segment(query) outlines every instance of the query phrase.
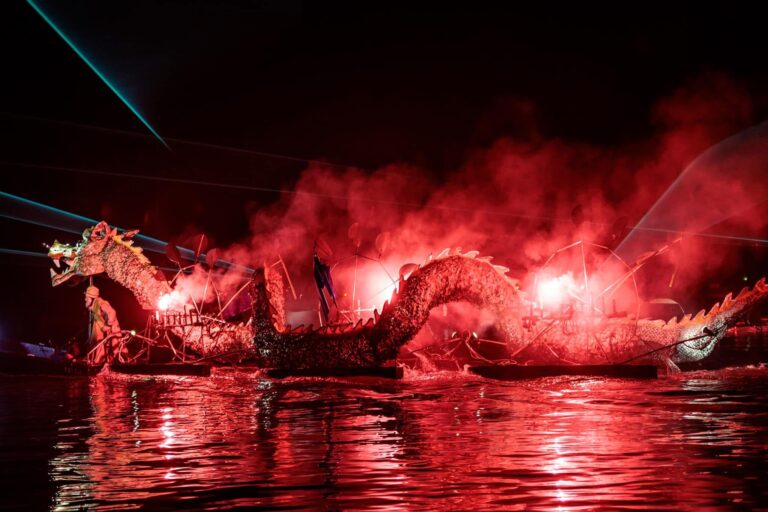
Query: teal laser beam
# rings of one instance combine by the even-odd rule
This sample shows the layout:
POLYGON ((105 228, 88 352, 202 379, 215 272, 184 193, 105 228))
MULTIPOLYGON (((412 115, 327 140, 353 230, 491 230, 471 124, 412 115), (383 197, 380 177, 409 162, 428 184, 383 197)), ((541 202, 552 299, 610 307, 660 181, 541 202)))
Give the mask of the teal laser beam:
MULTIPOLYGON (((68 232, 80 235, 84 229, 97 224, 97 220, 79 215, 2 191, 0 191, 0 216, 12 220, 68 232)), ((142 247, 155 253, 164 254, 167 243, 158 239, 137 233, 134 238, 141 243, 142 247)), ((253 269, 218 259, 215 265, 226 268, 232 268, 253 274, 253 269)), ((195 253, 191 250, 177 246, 182 257, 190 261, 195 261, 195 253)), ((204 255, 200 255, 200 261, 205 261, 204 255)), ((125 230, 118 227, 119 232, 125 230)))
MULTIPOLYGON (((0 247, 0 254, 13 255, 11 256, 33 257, 45 259, 50 258, 46 252, 39 252, 16 249, 6 248, 0 247)), ((167 267, 157 267, 164 271, 171 272, 176 272, 178 269, 167 267)))
POLYGON ((14 255, 17 256, 31 257, 48 258, 47 254, 44 252, 37 252, 22 250, 15 249, 5 248, 0 247, 0 254, 14 255))
POLYGON ((157 132, 134 106, 130 102, 91 61, 74 43, 53 21, 33 0, 27 0, 27 2, 35 11, 59 36, 76 54, 104 83, 160 142, 168 149, 170 148, 163 138, 157 132))
POLYGON ((0 217, 73 233, 80 234, 87 227, 95 225, 98 221, 53 207, 2 191, 0 191, 0 217))
MULTIPOLYGON (((64 231, 75 234, 81 234, 85 228, 98 224, 97 220, 79 215, 2 191, 0 191, 0 216, 13 220, 64 231)), ((135 238, 143 242, 148 250, 160 253, 164 253, 165 242, 154 238, 138 234, 135 238)), ((194 259, 194 253, 187 249, 179 248, 185 257, 192 255, 190 259, 194 259)))

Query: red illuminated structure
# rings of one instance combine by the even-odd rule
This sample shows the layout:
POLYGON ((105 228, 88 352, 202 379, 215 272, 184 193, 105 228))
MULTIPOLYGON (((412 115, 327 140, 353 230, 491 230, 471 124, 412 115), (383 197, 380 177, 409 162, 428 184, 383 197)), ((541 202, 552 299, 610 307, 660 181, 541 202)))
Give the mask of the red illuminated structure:
MULTIPOLYGON (((617 314, 627 310, 627 297, 621 293, 621 284, 629 282, 637 268, 604 259, 589 262, 585 244, 578 242, 564 249, 577 248, 584 276, 581 284, 573 273, 559 271, 552 277, 541 279, 536 303, 524 298, 505 267, 494 265, 475 251, 446 250, 421 265, 407 264, 408 272, 402 272, 390 300, 365 323, 328 325, 318 328, 286 325, 282 275, 267 265, 236 291, 222 307, 217 294, 218 312, 211 313, 203 310, 211 277, 202 279, 206 286, 190 287, 181 272, 169 283, 130 240, 131 233, 120 235, 104 221, 84 232, 82 241, 74 247, 54 242, 48 255, 65 263, 64 270, 51 276, 54 286, 75 278, 103 273, 132 291, 143 308, 153 311, 154 321, 143 334, 128 337, 122 343, 130 344, 138 340, 145 344, 130 357, 149 353, 154 345, 165 345, 180 360, 219 359, 254 360, 261 366, 281 368, 344 368, 377 367, 396 358, 400 349, 419 332, 434 307, 462 300, 493 314, 509 355, 505 363, 531 361, 567 364, 610 364, 640 360, 665 366, 704 359, 745 311, 768 296, 768 288, 763 280, 734 298, 730 296, 709 311, 668 321, 638 319, 636 314, 617 314), (253 315, 250 320, 229 323, 221 317, 228 304, 250 285, 253 315), (586 269, 599 264, 601 270, 590 277, 586 269), (612 303, 612 313, 607 313, 605 303, 612 303)), ((206 276, 201 266, 193 266, 192 276, 206 276)), ((555 253, 567 259, 565 249, 555 253)))

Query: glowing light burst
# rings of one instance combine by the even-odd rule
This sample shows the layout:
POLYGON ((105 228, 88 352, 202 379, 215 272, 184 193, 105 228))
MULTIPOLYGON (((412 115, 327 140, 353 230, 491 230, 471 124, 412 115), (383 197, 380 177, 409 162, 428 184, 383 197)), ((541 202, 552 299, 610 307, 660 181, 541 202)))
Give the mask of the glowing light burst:
POLYGON ((540 282, 537 289, 538 299, 542 306, 546 305, 555 306, 561 304, 576 288, 574 280, 571 274, 565 274, 555 278, 544 279, 540 282))
POLYGON ((163 295, 159 298, 157 306, 159 311, 166 311, 170 309, 174 309, 178 308, 183 307, 185 303, 185 299, 183 295, 175 290, 171 292, 163 295))
POLYGON ((380 312, 384 302, 390 300, 398 285, 398 281, 393 281, 390 277, 382 272, 378 269, 373 268, 366 272, 361 272, 362 279, 359 278, 359 282, 361 302, 360 306, 364 308, 377 308, 380 312))
POLYGON ((156 131, 142 115, 114 85, 110 81, 90 60, 58 26, 53 21, 33 0, 27 0, 27 2, 36 12, 57 34, 97 76, 123 103, 156 138, 168 149, 171 149, 165 141, 156 131))

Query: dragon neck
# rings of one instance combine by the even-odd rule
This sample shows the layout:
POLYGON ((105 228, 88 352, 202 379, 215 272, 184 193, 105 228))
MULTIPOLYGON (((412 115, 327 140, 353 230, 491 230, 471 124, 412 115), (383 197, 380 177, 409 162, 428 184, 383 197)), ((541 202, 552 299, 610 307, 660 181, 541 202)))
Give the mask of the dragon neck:
POLYGON ((281 332, 285 329, 284 295, 282 279, 279 273, 273 272, 268 265, 264 265, 254 275, 251 282, 251 294, 254 332, 264 331, 281 332))
POLYGON ((171 291, 169 284, 165 279, 143 254, 141 248, 134 247, 131 241, 124 241, 120 235, 114 235, 102 252, 103 268, 108 277, 120 284, 132 292, 142 307, 147 310, 156 309, 158 301, 161 296, 171 291))

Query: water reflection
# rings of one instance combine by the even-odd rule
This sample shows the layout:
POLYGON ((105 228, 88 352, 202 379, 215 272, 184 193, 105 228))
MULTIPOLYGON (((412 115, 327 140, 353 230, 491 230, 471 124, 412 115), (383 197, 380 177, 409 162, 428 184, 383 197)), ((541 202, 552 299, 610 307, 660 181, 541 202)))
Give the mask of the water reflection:
POLYGON ((40 484, 41 495, 15 495, 19 505, 39 505, 44 497, 55 510, 104 509, 257 506, 269 509, 517 509, 652 508, 656 509, 753 507, 767 503, 764 469, 768 418, 767 371, 743 370, 652 382, 573 378, 501 383, 455 374, 411 375, 405 382, 300 380, 272 381, 248 373, 219 372, 211 378, 144 378, 104 375, 89 380, 27 381, 1 379, 4 462, 19 465, 28 485, 40 484))

